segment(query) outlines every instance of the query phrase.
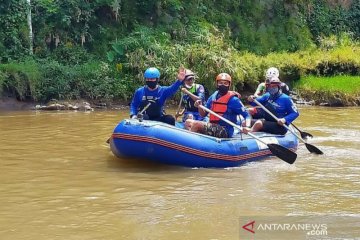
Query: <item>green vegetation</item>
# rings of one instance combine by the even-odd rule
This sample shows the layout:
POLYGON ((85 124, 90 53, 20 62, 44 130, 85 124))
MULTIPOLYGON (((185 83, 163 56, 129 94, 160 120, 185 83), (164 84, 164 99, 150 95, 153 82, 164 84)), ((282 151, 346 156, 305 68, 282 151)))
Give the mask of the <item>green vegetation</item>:
POLYGON ((300 79, 295 85, 296 88, 300 90, 326 91, 335 93, 342 92, 348 94, 356 94, 360 95, 360 76, 343 76, 325 77, 321 77, 309 76, 300 79))
POLYGON ((5 92, 14 94, 21 100, 47 101, 52 98, 61 99, 77 99, 126 100, 132 97, 134 89, 143 84, 142 74, 147 67, 156 66, 161 70, 161 83, 167 85, 174 81, 178 67, 182 65, 195 71, 200 82, 212 91, 215 76, 220 72, 228 72, 233 76, 236 90, 241 91, 245 89, 253 90, 263 78, 265 69, 271 66, 279 67, 281 74, 281 79, 292 84, 305 75, 327 76, 346 75, 353 76, 360 75, 360 49, 359 38, 360 0, 344 1, 296 0, 248 0, 244 1, 224 0, 220 1, 162 0, 98 0, 94 1, 74 0, 65 1, 45 0, 31 0, 33 39, 33 54, 29 53, 30 44, 27 21, 27 11, 29 7, 25 0, 4 0, 0 7, 0 95, 5 92))
POLYGON ((360 105, 360 76, 345 76, 323 77, 319 77, 309 76, 300 79, 300 81, 296 82, 295 86, 301 94, 300 95, 306 99, 314 100, 316 105, 342 106, 356 106, 360 105))
POLYGON ((40 61, 28 60, 23 62, 19 62, 0 65, 0 82, 8 92, 15 94, 21 100, 31 99, 38 101, 47 101, 52 98, 59 99, 77 99, 81 98, 97 100, 98 99, 111 99, 118 98, 127 99, 128 95, 118 95, 114 96, 114 94, 121 94, 127 91, 126 87, 129 86, 124 81, 115 77, 115 70, 109 67, 109 64, 102 62, 90 62, 79 65, 72 66, 68 65, 63 65, 56 61, 40 61))

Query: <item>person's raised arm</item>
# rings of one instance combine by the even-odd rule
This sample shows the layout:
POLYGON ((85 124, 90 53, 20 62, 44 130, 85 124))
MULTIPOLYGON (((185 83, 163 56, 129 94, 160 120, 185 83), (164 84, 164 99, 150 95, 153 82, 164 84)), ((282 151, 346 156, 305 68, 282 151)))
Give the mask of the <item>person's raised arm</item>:
POLYGON ((180 66, 179 71, 177 76, 177 80, 171 85, 167 87, 164 87, 164 91, 163 94, 164 98, 168 98, 173 96, 181 85, 182 85, 182 83, 185 78, 185 68, 181 67, 180 66))

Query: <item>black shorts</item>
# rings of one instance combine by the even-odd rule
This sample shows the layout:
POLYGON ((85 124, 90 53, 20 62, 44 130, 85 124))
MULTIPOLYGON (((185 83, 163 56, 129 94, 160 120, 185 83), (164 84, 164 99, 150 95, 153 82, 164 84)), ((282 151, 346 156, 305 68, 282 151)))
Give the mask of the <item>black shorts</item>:
POLYGON ((217 124, 211 123, 207 123, 204 128, 202 133, 206 135, 213 136, 219 138, 228 138, 228 133, 225 128, 226 127, 221 126, 217 124))
POLYGON ((285 135, 287 131, 287 129, 285 127, 280 125, 276 122, 264 120, 262 120, 263 125, 263 129, 262 127, 261 131, 273 134, 285 135))

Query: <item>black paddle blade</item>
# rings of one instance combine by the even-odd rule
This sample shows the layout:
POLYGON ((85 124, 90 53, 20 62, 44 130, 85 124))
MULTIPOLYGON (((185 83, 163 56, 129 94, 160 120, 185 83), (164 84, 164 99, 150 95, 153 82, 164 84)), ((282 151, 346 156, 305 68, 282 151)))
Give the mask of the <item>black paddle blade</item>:
POLYGON ((301 137, 304 139, 313 138, 313 135, 309 133, 305 132, 300 132, 301 137))
POLYGON ((297 154, 294 152, 280 145, 276 144, 267 144, 267 145, 272 153, 279 158, 286 162, 290 164, 293 164, 295 161, 297 157, 297 154))
POLYGON ((309 133, 301 131, 297 126, 294 125, 296 124, 291 123, 292 126, 296 128, 297 132, 298 130, 300 134, 302 138, 302 139, 313 138, 313 135, 309 133))
POLYGON ((313 145, 306 143, 305 144, 306 148, 312 153, 315 153, 320 155, 324 153, 319 149, 313 145))

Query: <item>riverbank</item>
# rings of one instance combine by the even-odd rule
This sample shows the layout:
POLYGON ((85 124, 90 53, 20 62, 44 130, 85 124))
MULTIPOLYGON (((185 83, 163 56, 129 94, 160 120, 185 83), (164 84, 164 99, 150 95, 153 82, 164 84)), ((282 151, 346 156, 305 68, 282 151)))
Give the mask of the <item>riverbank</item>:
POLYGON ((34 103, 33 102, 29 102, 19 101, 15 98, 11 97, 1 97, 0 100, 0 110, 8 111, 13 110, 27 110, 31 109, 34 105, 34 103))
POLYGON ((7 111, 30 110, 69 110, 92 111, 96 109, 116 110, 120 110, 129 108, 129 104, 127 102, 123 101, 104 102, 98 101, 90 101, 82 99, 78 100, 53 100, 45 104, 32 101, 20 101, 13 97, 0 97, 0 110, 7 111))
POLYGON ((314 105, 339 107, 344 106, 360 106, 360 76, 343 76, 339 76, 325 77, 321 77, 311 76, 303 77, 298 81, 294 83, 294 88, 297 89, 298 95, 299 97, 308 101, 312 101, 314 105))
MULTIPOLYGON (((305 77, 301 77, 300 80, 294 82, 292 91, 290 95, 296 104, 301 105, 310 105, 335 107, 356 106, 360 106, 360 76, 343 76, 323 77, 307 76, 305 77)), ((14 94, 6 93, 0 99, 0 110, 75 110, 92 111, 95 109, 115 110, 128 109, 131 100, 95 100, 78 99, 74 100, 59 100, 53 99, 46 103, 40 103, 33 101, 21 101, 16 98, 14 94)), ((247 103, 246 98, 254 92, 251 90, 245 90, 241 92, 243 102, 247 103)), ((166 102, 168 106, 177 106, 179 99, 172 99, 166 102)))
POLYGON ((313 99, 304 102, 311 105, 321 106, 338 107, 347 107, 360 106, 360 95, 356 96, 357 95, 350 95, 345 93, 339 92, 318 91, 316 90, 302 90, 301 95, 300 93, 301 99, 313 99))
MULTIPOLYGON (((65 100, 51 101, 45 104, 31 101, 20 101, 13 97, 0 97, 0 111, 36 110, 42 110, 46 111, 57 110, 76 110, 83 111, 106 110, 120 110, 129 109, 129 102, 123 101, 90 101, 82 99, 80 100, 65 100)), ((340 107, 360 106, 360 96, 352 96, 348 94, 339 92, 331 93, 322 91, 306 90, 302 90, 302 92, 291 95, 295 103, 299 105, 313 105, 317 106, 340 107)), ((179 101, 173 100, 167 101, 168 107, 177 107, 179 101)), ((246 103, 246 99, 249 93, 244 93, 242 97, 243 102, 246 103)))

